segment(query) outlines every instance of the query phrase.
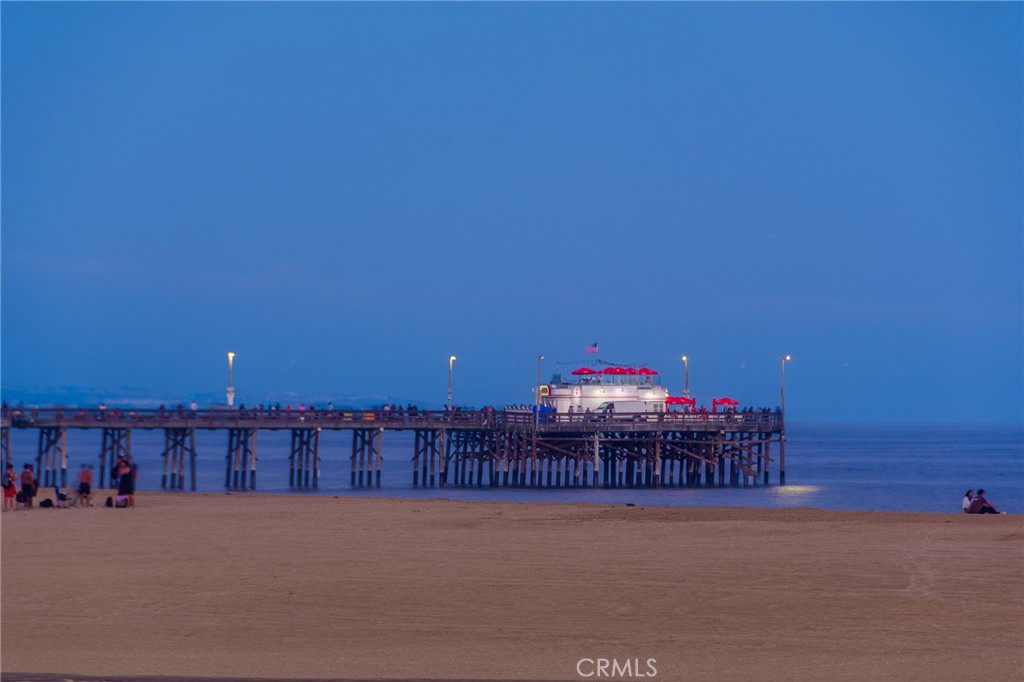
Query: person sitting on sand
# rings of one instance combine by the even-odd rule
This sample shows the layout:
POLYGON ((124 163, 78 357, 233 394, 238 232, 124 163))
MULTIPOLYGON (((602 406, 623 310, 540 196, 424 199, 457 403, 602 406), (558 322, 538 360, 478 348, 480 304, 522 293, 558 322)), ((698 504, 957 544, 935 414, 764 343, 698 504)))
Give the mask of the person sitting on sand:
POLYGON ((1000 513, 987 500, 984 495, 984 489, 978 489, 977 493, 974 498, 970 506, 968 513, 977 514, 996 514, 1000 513))
POLYGON ((970 507, 974 497, 974 489, 970 489, 966 491, 965 495, 962 500, 962 505, 963 513, 969 513, 970 507))

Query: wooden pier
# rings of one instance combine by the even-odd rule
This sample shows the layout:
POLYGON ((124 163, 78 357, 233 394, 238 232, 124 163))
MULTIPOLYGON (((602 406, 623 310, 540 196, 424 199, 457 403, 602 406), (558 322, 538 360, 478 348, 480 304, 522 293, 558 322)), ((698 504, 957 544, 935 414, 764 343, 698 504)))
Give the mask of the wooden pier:
MULTIPOLYGON (((227 435, 225 489, 256 489, 258 435, 262 431, 290 431, 289 485, 294 488, 318 488, 322 479, 319 435, 325 430, 352 432, 349 479, 351 487, 381 487, 382 441, 385 431, 413 431, 412 482, 414 486, 657 488, 769 485, 773 462, 777 462, 778 484, 785 485, 785 432, 782 412, 666 413, 601 415, 544 413, 537 415, 528 410, 431 411, 313 410, 241 410, 231 409, 177 410, 59 409, 6 410, 0 420, 2 456, 10 464, 10 429, 34 429, 39 433, 35 467, 41 484, 67 486, 68 457, 66 439, 68 429, 100 431, 100 486, 113 474, 118 457, 132 458, 131 435, 134 430, 164 430, 162 489, 183 490, 188 467, 190 490, 197 489, 195 434, 197 430, 225 431, 227 435)), ((331 472, 341 480, 344 472, 331 472)))

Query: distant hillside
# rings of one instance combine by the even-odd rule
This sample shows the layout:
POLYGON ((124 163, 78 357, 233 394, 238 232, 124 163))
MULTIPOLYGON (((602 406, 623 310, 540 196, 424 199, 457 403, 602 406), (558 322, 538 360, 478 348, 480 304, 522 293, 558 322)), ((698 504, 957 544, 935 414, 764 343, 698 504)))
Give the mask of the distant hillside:
MULTIPOLYGON (((194 400, 202 407, 222 406, 226 403, 225 392, 172 393, 132 387, 72 387, 68 386, 36 388, 1 386, 0 398, 10 405, 22 402, 27 406, 50 406, 91 407, 104 403, 109 406, 144 408, 153 408, 165 405, 187 404, 194 400)), ((235 405, 281 404, 326 406, 331 401, 335 407, 371 408, 386 403, 406 404, 415 403, 423 408, 437 407, 422 402, 385 395, 367 396, 308 394, 292 391, 260 392, 240 392, 235 397, 235 405)))

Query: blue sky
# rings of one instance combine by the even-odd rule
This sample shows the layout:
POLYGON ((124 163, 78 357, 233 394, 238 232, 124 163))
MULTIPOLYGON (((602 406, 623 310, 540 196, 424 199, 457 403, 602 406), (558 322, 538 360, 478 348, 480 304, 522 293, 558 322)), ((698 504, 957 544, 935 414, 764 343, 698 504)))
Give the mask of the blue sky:
POLYGON ((777 405, 780 354, 794 355, 786 373, 788 412, 801 420, 1020 421, 1024 407, 1024 221, 1022 217, 1022 6, 1018 3, 379 4, 375 3, 3 3, 2 13, 2 379, 5 395, 52 386, 136 386, 168 399, 223 390, 227 349, 235 350, 238 399, 275 392, 340 396, 384 395, 429 406, 444 403, 448 354, 456 353, 456 403, 530 402, 538 353, 545 354, 544 376, 588 359, 582 348, 597 340, 607 361, 646 363, 662 371, 673 394, 682 390, 681 354, 690 356, 690 389, 703 399, 727 394, 756 405, 777 405))

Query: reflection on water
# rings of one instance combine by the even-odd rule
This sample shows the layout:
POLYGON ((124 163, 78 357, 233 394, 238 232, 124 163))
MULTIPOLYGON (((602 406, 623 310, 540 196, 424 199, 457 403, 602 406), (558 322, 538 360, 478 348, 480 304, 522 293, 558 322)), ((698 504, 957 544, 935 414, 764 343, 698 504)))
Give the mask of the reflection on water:
POLYGON ((821 492, 824 487, 817 485, 787 485, 785 486, 776 486, 769 489, 771 493, 777 495, 785 497, 795 497, 793 498, 803 497, 809 494, 821 492))

